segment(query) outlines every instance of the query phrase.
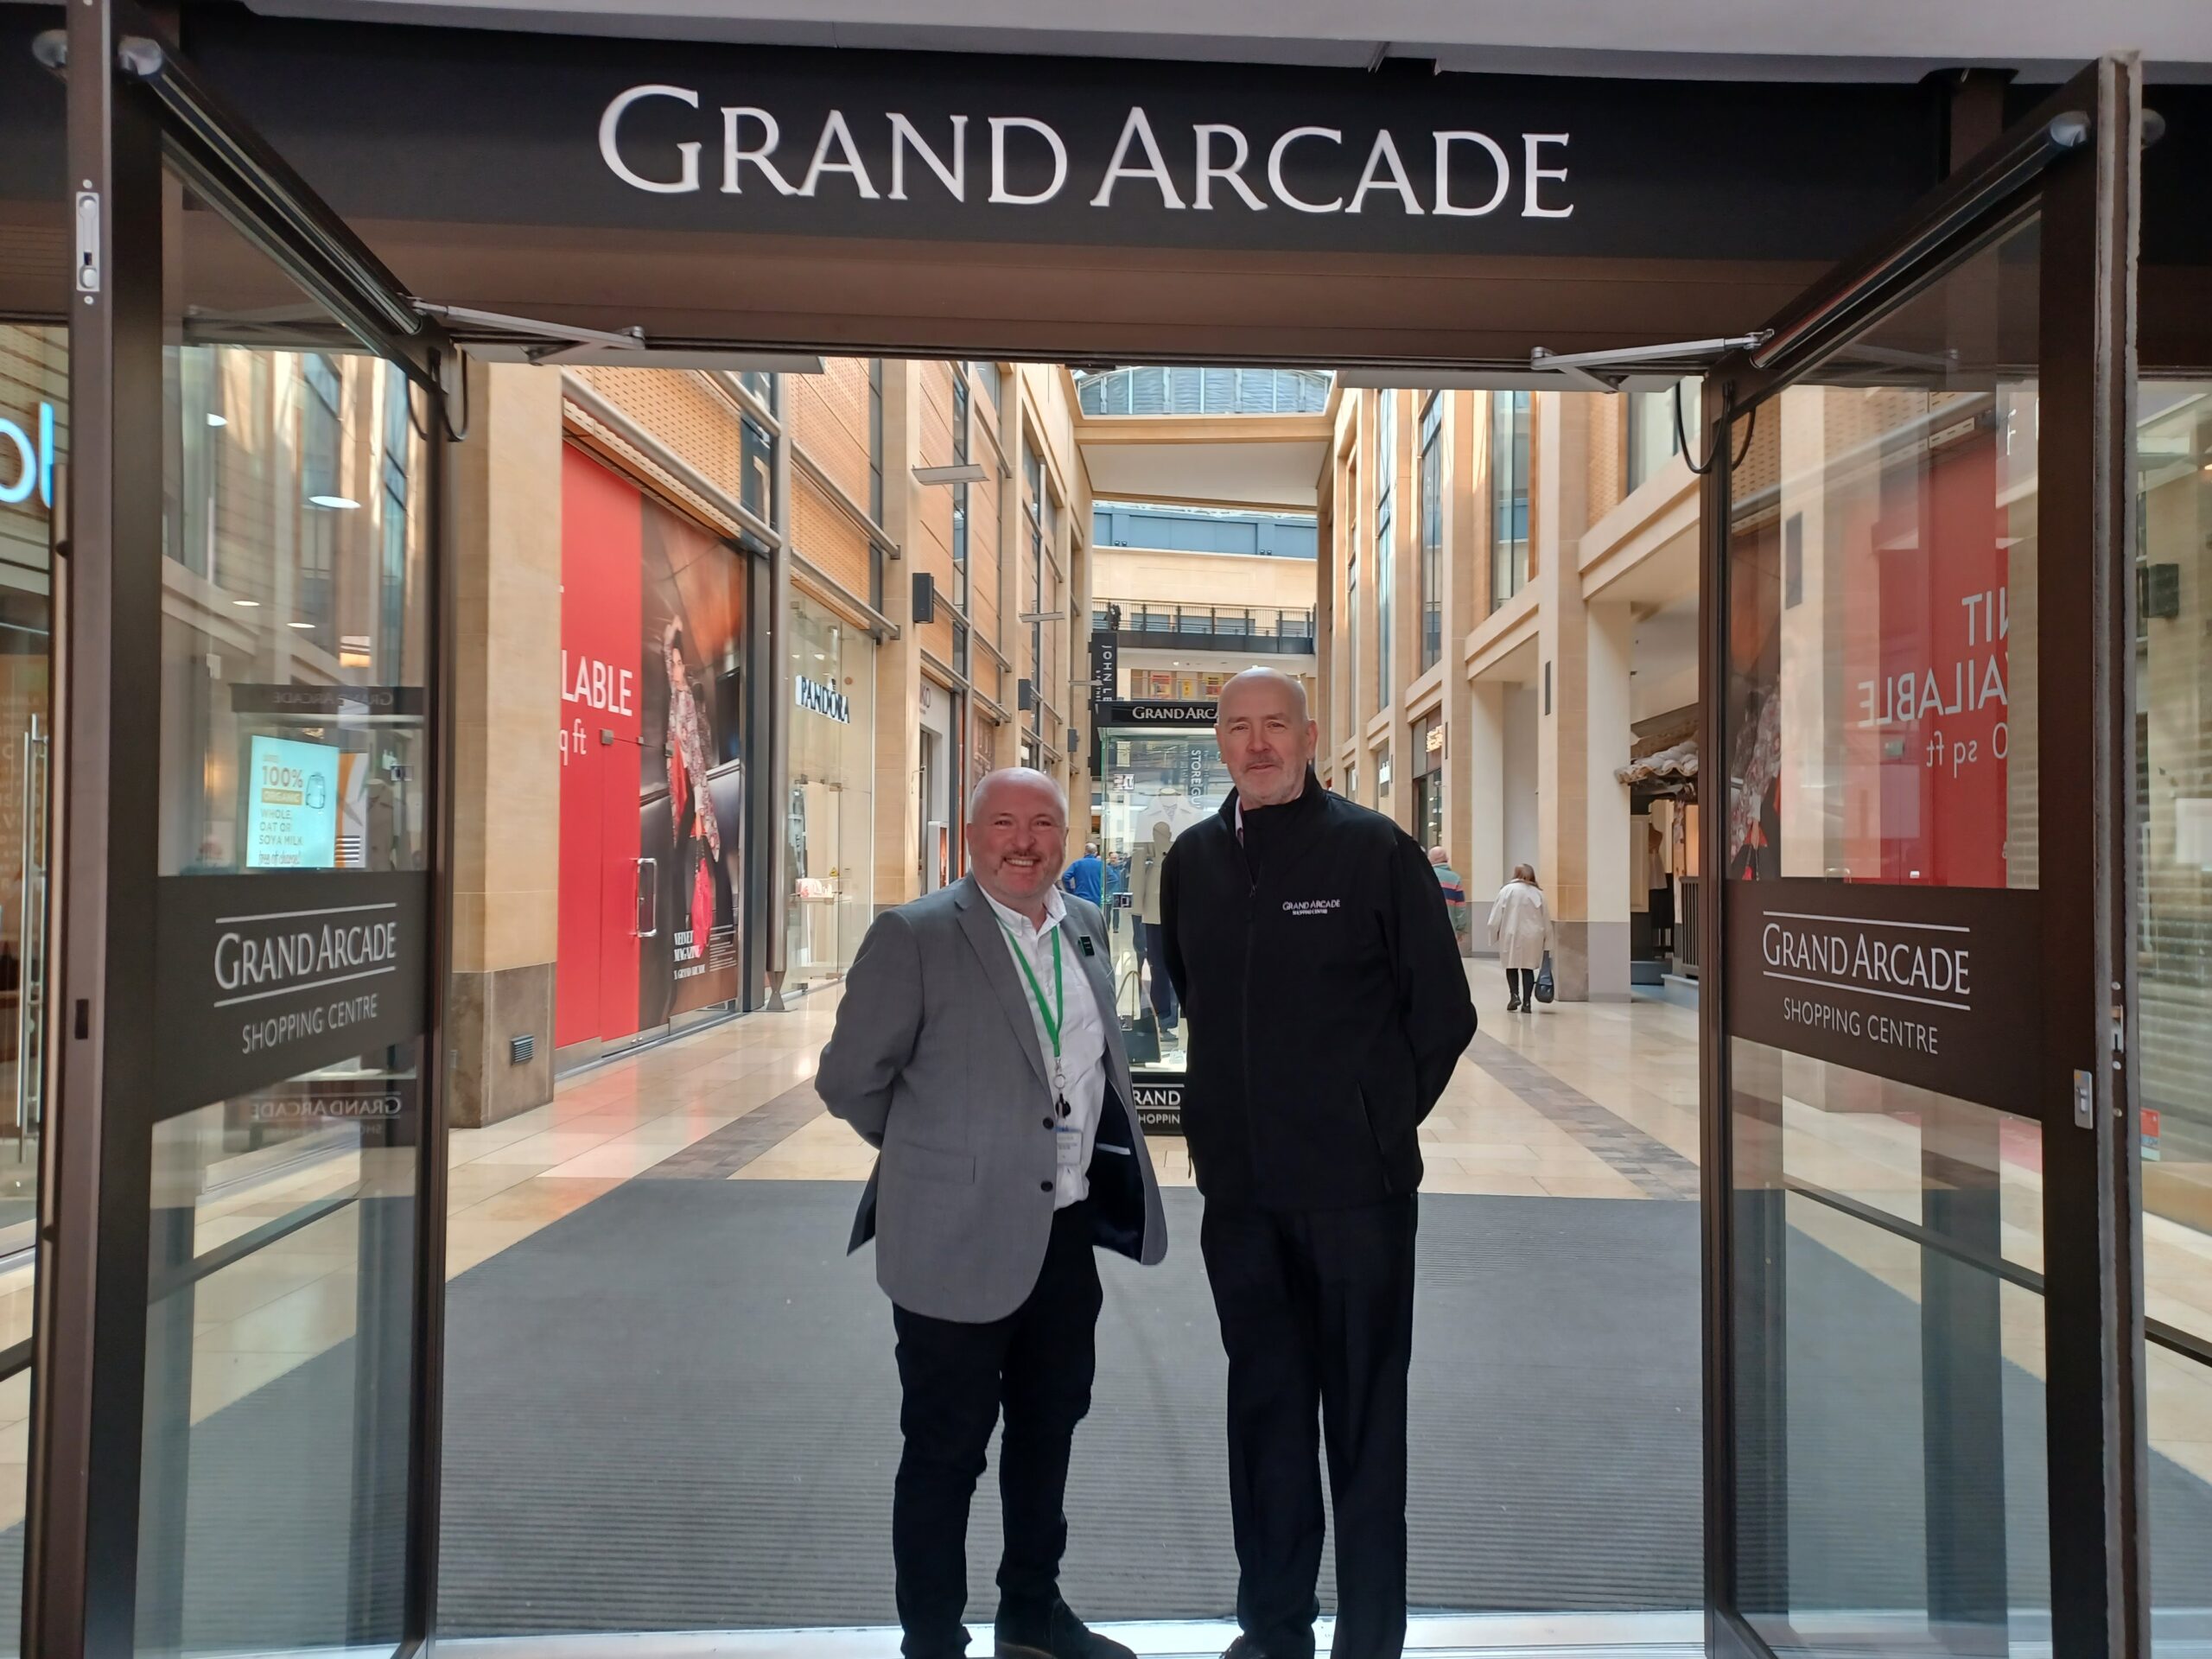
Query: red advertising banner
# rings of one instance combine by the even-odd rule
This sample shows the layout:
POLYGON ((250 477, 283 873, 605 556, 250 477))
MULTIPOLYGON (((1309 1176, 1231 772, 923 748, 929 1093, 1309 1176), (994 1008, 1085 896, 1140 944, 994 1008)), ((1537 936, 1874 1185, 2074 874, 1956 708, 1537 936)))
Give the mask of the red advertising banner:
POLYGON ((738 996, 747 571, 744 556, 579 450, 564 452, 561 699, 562 834, 556 1044, 616 1040, 738 996))

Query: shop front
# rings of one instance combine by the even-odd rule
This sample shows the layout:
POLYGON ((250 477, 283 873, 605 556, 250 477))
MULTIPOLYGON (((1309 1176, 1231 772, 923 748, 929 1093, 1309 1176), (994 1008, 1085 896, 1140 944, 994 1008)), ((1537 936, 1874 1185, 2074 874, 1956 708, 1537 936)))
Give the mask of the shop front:
POLYGON ((789 642, 791 712, 786 829, 788 856, 786 990, 803 990, 842 980, 872 918, 875 642, 869 631, 804 591, 794 589, 789 642))
POLYGON ((743 1000, 749 635, 756 607, 752 557, 573 445, 563 454, 560 899, 555 1038, 559 1062, 569 1065, 736 1009, 743 1000))

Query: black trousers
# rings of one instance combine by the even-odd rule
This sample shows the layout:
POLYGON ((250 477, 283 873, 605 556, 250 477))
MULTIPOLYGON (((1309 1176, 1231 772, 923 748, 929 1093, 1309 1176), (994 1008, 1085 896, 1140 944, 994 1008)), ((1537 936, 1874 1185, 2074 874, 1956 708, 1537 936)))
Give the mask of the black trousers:
POLYGON ((1165 926, 1159 922, 1141 924, 1143 951, 1150 969, 1150 1002, 1161 1028, 1173 1027, 1179 1020, 1178 1001, 1168 969, 1165 926))
POLYGON ((1532 1003, 1534 999, 1534 988, 1538 969, 1509 968, 1505 970, 1509 982, 1510 1001, 1518 1001, 1524 1004, 1532 1003))
POLYGON ((966 1544, 970 1501, 1001 1411, 1006 1421, 999 1470, 1005 1541, 997 1578, 1002 1610, 1044 1611, 1054 1602, 1067 1533, 1063 1503, 1073 1433, 1089 1409, 1095 1369, 1095 1330, 1103 1297, 1093 1249, 1091 1208, 1087 1201, 1057 1211, 1038 1281, 1022 1306, 1009 1317, 987 1324, 957 1324, 893 1306, 904 1449, 893 1486, 893 1537, 896 1599, 908 1659, 941 1659, 965 1652, 966 1544))
POLYGON ((1396 1659, 1406 1634, 1408 1377, 1412 1342, 1416 1198, 1408 1194, 1382 1203, 1330 1211, 1275 1212, 1206 1203, 1200 1239, 1229 1363, 1227 1416, 1232 1522, 1240 1569, 1237 1611, 1243 1631, 1272 1659, 1310 1659, 1325 1520, 1318 1460, 1325 1444, 1334 1510, 1338 1611, 1334 1659, 1396 1659))

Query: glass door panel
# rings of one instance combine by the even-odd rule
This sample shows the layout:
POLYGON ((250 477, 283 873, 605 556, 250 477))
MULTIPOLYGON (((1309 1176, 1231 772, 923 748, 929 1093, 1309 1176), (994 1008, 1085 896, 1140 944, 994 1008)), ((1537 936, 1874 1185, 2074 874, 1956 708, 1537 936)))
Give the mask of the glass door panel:
POLYGON ((2043 1369, 2041 1135, 2033 1097, 1981 1066, 1971 1046, 2003 964, 1985 960, 1989 938, 2033 938, 2038 816, 2035 754, 2038 221, 2031 218, 1996 238, 1739 423, 1728 533, 1731 939, 1753 955, 1730 976, 1737 1225, 1738 1611, 1778 1653, 1860 1648, 2003 1653, 2037 1638, 2049 1600, 2043 1369))
MULTIPOLYGON (((162 353, 163 423, 157 821, 150 830, 162 926, 212 950, 206 1039, 165 1035, 173 1062, 152 1128, 136 1618, 137 1650, 160 1655, 397 1648, 404 1634, 416 1294, 416 1178, 424 1126, 423 963, 429 868, 431 402, 401 369, 364 346, 178 179, 165 192, 170 261, 162 353)), ((159 1007, 179 966, 164 955, 159 1007)))
POLYGON ((2150 1350, 2145 1368, 2154 1652, 2198 1650, 2212 1640, 2212 378, 2145 381, 2137 407, 2138 526, 2133 680, 2136 758, 2133 783, 2137 880, 2136 956, 2141 1036, 2139 1152, 2142 1161, 2144 1281, 2150 1350))

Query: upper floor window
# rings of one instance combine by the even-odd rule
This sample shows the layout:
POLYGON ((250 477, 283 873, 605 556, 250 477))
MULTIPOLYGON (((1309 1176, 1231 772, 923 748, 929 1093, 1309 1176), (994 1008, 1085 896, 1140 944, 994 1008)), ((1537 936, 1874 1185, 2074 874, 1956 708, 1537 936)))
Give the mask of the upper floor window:
POLYGON ((884 410, 883 365, 880 359, 868 360, 868 447, 870 474, 869 513, 874 521, 880 526, 884 515, 884 410))
POLYGON ((1424 671, 1440 660, 1441 653, 1442 494, 1441 397, 1433 391, 1424 401, 1419 423, 1419 603, 1421 623, 1420 669, 1424 671))
POLYGON ((1664 391, 1628 393, 1625 488, 1632 491, 1662 469, 1673 456, 1681 453, 1681 435, 1695 422, 1697 408, 1696 382, 1682 382, 1664 391), (1676 418, 1676 394, 1681 397, 1680 424, 1676 418))
MULTIPOLYGON (((953 512, 951 539, 953 603, 964 611, 969 602, 969 485, 962 483, 953 486, 953 512)), ((964 378, 956 372, 953 378, 952 420, 953 455, 957 464, 966 464, 970 459, 970 396, 964 378)))
POLYGON ((1530 394, 1524 391, 1491 392, 1490 418, 1491 445, 1489 490, 1493 608, 1508 601, 1525 586, 1529 577, 1529 460, 1530 394))

